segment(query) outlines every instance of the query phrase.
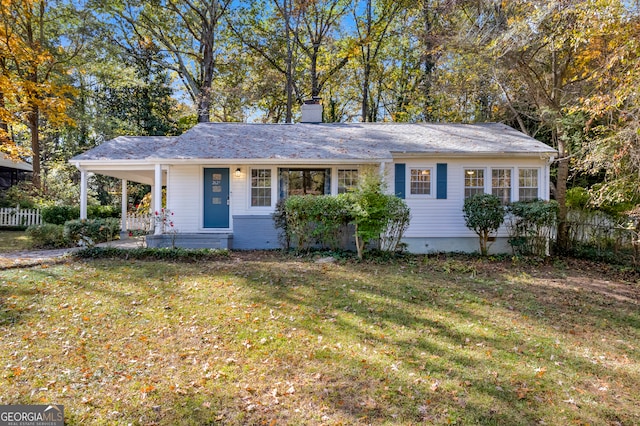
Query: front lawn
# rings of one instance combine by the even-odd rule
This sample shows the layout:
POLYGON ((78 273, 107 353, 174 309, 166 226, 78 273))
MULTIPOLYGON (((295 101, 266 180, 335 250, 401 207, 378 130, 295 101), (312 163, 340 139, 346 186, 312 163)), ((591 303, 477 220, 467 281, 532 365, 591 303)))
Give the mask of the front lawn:
POLYGON ((586 262, 533 265, 473 258, 412 256, 390 263, 345 261, 335 264, 319 263, 268 252, 236 253, 217 261, 182 263, 109 260, 81 261, 1 271, 0 285, 0 404, 64 404, 67 424, 256 424, 333 424, 631 425, 640 423, 638 388, 640 381, 640 286, 637 275, 586 262))
POLYGON ((3 253, 16 251, 27 250, 30 248, 31 241, 30 237, 26 235, 25 231, 8 230, 2 229, 0 232, 0 254, 3 253))

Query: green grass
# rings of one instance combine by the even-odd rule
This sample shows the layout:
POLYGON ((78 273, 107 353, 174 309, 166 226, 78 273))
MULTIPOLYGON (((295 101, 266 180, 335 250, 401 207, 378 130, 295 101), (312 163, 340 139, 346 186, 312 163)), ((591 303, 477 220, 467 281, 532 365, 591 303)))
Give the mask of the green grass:
POLYGON ((67 424, 331 424, 450 424, 515 425, 550 424, 630 425, 640 423, 637 386, 640 381, 640 288, 637 275, 591 263, 570 261, 535 265, 457 257, 408 257, 398 261, 325 264, 269 253, 233 253, 219 260, 196 263, 181 263, 114 260, 70 261, 62 264, 2 271, 0 283, 0 404, 63 403, 67 424))
POLYGON ((0 230, 0 253, 4 253, 29 249, 31 241, 24 231, 4 230, 0 230))

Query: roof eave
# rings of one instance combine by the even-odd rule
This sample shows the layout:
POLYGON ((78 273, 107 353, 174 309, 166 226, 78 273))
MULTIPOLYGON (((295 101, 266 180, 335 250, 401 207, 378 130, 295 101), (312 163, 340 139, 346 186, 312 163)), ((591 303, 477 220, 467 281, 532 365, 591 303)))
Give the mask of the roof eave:
POLYGON ((473 152, 430 151, 410 152, 391 152, 392 157, 395 159, 425 157, 425 156, 442 158, 446 157, 465 158, 476 158, 481 157, 485 158, 501 156, 519 157, 523 158, 528 157, 538 157, 542 159, 548 159, 558 154, 556 150, 550 150, 548 151, 534 151, 530 152, 514 151, 473 152))

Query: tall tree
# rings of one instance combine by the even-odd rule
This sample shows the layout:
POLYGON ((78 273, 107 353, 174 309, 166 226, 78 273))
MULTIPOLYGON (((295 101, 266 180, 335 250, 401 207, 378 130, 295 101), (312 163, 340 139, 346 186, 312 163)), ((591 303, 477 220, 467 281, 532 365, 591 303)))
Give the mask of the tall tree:
POLYGON ((561 251, 568 247, 568 235, 566 193, 571 158, 574 153, 569 133, 574 122, 571 111, 588 92, 590 88, 586 81, 598 71, 590 36, 599 26, 607 26, 611 16, 616 15, 616 2, 600 2, 595 0, 567 1, 535 1, 516 0, 499 4, 487 0, 465 33, 474 35, 476 50, 480 49, 501 68, 500 84, 511 97, 519 93, 527 97, 529 102, 511 103, 521 122, 525 121, 522 113, 515 108, 519 105, 529 103, 528 113, 535 112, 535 120, 550 131, 551 141, 558 150, 555 196, 559 204, 558 245, 561 251))
POLYGON ((7 0, 1 2, 0 15, 0 74, 2 93, 0 120, 4 123, 0 132, 6 144, 8 123, 23 122, 29 128, 34 187, 41 187, 41 130, 42 120, 46 119, 50 124, 61 124, 70 122, 66 112, 71 101, 69 96, 74 91, 65 81, 65 67, 69 66, 69 62, 82 49, 84 41, 84 32, 64 26, 83 14, 74 9, 74 4, 52 4, 45 0, 7 0))
POLYGON ((197 109, 198 122, 209 122, 211 117, 212 95, 211 89, 218 65, 218 55, 220 50, 219 37, 224 22, 223 18, 229 11, 232 0, 198 0, 188 1, 166 0, 159 1, 145 0, 141 1, 131 0, 110 1, 104 0, 102 9, 117 19, 122 27, 122 35, 125 39, 131 35, 158 44, 161 51, 166 52, 162 62, 163 66, 176 72, 180 77, 186 90, 197 109))
POLYGON ((362 71, 361 120, 365 122, 376 121, 377 113, 377 106, 371 107, 370 101, 373 68, 378 64, 378 60, 385 42, 389 42, 388 32, 395 18, 402 6, 400 2, 383 0, 374 3, 374 0, 364 0, 362 6, 357 1, 353 12, 358 38, 358 44, 360 48, 360 59, 362 71))
POLYGON ((348 9, 349 4, 348 0, 314 0, 310 1, 300 1, 296 10, 301 22, 301 31, 294 33, 296 42, 308 60, 309 96, 314 97, 320 96, 323 86, 340 70, 346 65, 352 55, 352 51, 338 48, 335 43, 340 24, 348 9))
POLYGON ((591 54, 598 67, 597 72, 590 75, 589 80, 591 87, 590 93, 582 99, 577 111, 587 116, 586 129, 587 137, 577 164, 578 170, 597 176, 604 175, 604 180, 594 185, 592 192, 592 201, 597 205, 640 204, 640 111, 640 94, 638 90, 640 83, 640 2, 621 2, 610 14, 608 24, 593 28, 589 38, 591 45, 591 54))

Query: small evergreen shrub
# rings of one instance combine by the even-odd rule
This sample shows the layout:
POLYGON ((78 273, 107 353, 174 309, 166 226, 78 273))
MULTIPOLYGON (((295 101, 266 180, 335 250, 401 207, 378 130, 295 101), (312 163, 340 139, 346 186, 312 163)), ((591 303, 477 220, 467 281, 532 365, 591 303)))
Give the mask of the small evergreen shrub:
POLYGON ((64 226, 64 234, 65 238, 81 246, 91 247, 99 243, 114 240, 119 233, 120 229, 120 220, 111 218, 109 219, 98 219, 74 220, 66 222, 64 226))
POLYGON ((26 233, 31 239, 32 248, 48 249, 68 247, 73 245, 64 235, 64 225, 48 224, 43 224, 41 225, 35 225, 27 228, 26 233))
POLYGON ((121 210, 111 205, 89 205, 87 208, 87 215, 89 219, 97 219, 116 218, 120 218, 121 214, 121 210))
POLYGON ((299 249, 308 249, 315 244, 334 250, 340 247, 341 235, 349 221, 349 214, 345 199, 328 195, 316 196, 309 195, 305 196, 291 196, 285 200, 286 230, 291 242, 295 244, 299 249))
POLYGON ((488 243, 490 235, 496 232, 505 220, 505 209, 501 202, 500 198, 494 195, 481 193, 473 195, 465 200, 463 208, 464 217, 466 226, 475 232, 479 237, 480 251, 482 256, 488 255, 488 243))
POLYGON ((53 206, 47 206, 42 208, 41 213, 42 219, 45 223, 59 225, 64 225, 68 221, 80 218, 80 211, 79 207, 75 206, 71 206, 63 205, 59 206, 55 205, 53 206))

